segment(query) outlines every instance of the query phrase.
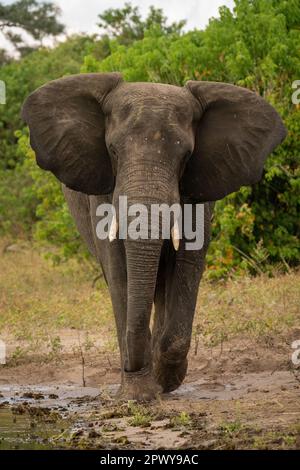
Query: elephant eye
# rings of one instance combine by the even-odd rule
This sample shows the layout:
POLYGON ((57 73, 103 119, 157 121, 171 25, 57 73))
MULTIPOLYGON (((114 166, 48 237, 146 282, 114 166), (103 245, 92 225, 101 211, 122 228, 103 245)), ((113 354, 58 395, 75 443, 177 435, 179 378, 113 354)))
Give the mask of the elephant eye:
POLYGON ((114 146, 112 144, 109 148, 109 152, 111 155, 113 157, 117 159, 117 152, 114 146))

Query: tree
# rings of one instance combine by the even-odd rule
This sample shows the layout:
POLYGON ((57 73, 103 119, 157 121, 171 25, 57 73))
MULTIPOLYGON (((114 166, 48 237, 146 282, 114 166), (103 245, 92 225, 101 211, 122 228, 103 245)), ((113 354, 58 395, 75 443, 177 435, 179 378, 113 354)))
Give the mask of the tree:
POLYGON ((300 106, 292 103, 292 82, 300 77, 299 47, 300 5, 298 0, 236 0, 232 11, 225 7, 221 7, 219 18, 211 19, 205 30, 194 30, 183 34, 180 27, 168 26, 161 10, 151 9, 146 19, 142 20, 137 8, 126 3, 124 9, 105 11, 107 33, 99 39, 82 37, 72 38, 54 48, 42 48, 19 60, 11 59, 10 63, 2 66, 0 77, 7 85, 7 102, 0 110, 0 233, 29 236, 52 245, 56 254, 58 249, 63 257, 83 253, 79 238, 74 237, 74 229, 56 179, 50 174, 39 169, 28 144, 28 133, 19 117, 22 100, 33 90, 47 81, 68 74, 83 72, 103 72, 120 71, 126 81, 148 81, 183 85, 188 79, 222 81, 247 87, 265 97, 281 114, 288 130, 288 137, 266 162, 264 179, 256 185, 241 190, 216 203, 212 240, 207 259, 209 278, 215 279, 248 271, 256 273, 265 272, 272 273, 300 263, 299 243, 300 229, 299 221, 300 167, 300 106))
MULTIPOLYGON (((295 265, 300 261, 299 237, 300 139, 300 109, 291 102, 292 82, 299 78, 300 70, 299 49, 300 1, 272 0, 235 0, 234 10, 221 6, 219 18, 212 19, 204 31, 195 30, 182 35, 153 34, 152 30, 145 30, 143 38, 134 41, 126 47, 118 42, 111 47, 111 54, 103 60, 97 62, 92 56, 86 57, 83 72, 99 72, 121 71, 126 81, 152 81, 182 85, 189 79, 223 81, 246 87, 261 95, 277 108, 284 119, 289 133, 287 139, 267 160, 264 178, 258 185, 243 189, 216 203, 212 242, 207 258, 209 278, 220 278, 229 273, 250 271, 256 273, 264 271, 270 272, 274 269, 287 269, 288 265, 295 265)), ((113 34, 123 34, 121 28, 113 34)))
POLYGON ((0 66, 4 65, 8 63, 9 63, 10 59, 10 58, 7 53, 4 49, 0 48, 0 66))
POLYGON ((30 93, 38 87, 49 81, 66 75, 79 73, 84 56, 87 55, 93 45, 94 41, 92 37, 80 36, 75 36, 69 38, 54 48, 41 48, 33 52, 20 60, 11 60, 10 63, 1 66, 0 79, 6 83, 7 93, 7 101, 5 105, 0 105, 0 169, 13 169, 19 161, 19 157, 16 152, 16 146, 17 140, 14 134, 23 124, 20 117, 20 112, 22 104, 26 97, 30 93))
POLYGON ((64 25, 58 22, 57 18, 60 14, 60 10, 57 6, 50 2, 46 2, 40 3, 36 0, 19 0, 11 4, 5 5, 0 1, 0 31, 13 46, 23 55, 34 48, 29 46, 24 39, 24 33, 27 33, 32 39, 41 43, 44 38, 50 36, 56 36, 60 34, 64 31, 64 25))
POLYGON ((111 8, 104 11, 99 17, 102 21, 97 25, 104 29, 110 37, 117 38, 119 42, 124 45, 128 45, 136 40, 143 39, 145 32, 150 29, 156 28, 163 34, 179 34, 187 21, 184 20, 167 25, 167 19, 164 15, 162 9, 150 6, 148 15, 144 21, 142 18, 138 6, 133 7, 130 3, 125 3, 125 7, 118 9, 111 8))

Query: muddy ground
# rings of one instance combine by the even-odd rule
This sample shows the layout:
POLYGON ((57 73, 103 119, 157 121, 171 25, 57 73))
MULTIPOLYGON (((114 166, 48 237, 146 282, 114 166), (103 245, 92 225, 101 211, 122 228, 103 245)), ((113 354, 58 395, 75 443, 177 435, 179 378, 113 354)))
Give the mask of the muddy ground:
POLYGON ((0 449, 15 448, 182 449, 291 449, 300 448, 300 370, 291 363, 291 342, 300 339, 300 329, 294 328, 283 334, 255 341, 246 337, 241 337, 209 349, 198 343, 191 348, 188 374, 184 383, 177 391, 162 396, 155 402, 149 405, 139 405, 135 403, 117 403, 114 398, 120 378, 118 354, 93 351, 85 353, 84 360, 68 346, 76 342, 76 332, 71 330, 62 331, 59 336, 65 340, 63 355, 50 359, 36 353, 5 366, 0 366, 0 449))

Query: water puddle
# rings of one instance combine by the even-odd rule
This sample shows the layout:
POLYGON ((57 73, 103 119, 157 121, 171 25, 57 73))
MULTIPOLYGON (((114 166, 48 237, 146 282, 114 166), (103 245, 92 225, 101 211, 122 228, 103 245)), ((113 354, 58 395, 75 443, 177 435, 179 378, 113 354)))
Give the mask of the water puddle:
POLYGON ((87 387, 67 386, 45 387, 9 385, 0 387, 0 450, 21 449, 52 449, 64 447, 65 439, 72 431, 74 422, 78 412, 83 412, 93 408, 99 406, 98 398, 99 390, 87 387))
POLYGON ((29 413, 19 414, 8 408, 0 408, 0 450, 28 449, 35 450, 55 449, 54 441, 53 443, 51 438, 60 434, 65 430, 66 424, 61 420, 41 420, 29 413))
MULTIPOLYGON (((208 381, 205 377, 183 385, 175 391, 161 398, 161 407, 165 403, 173 410, 171 414, 165 413, 150 418, 148 423, 146 411, 139 411, 129 416, 125 406, 123 414, 119 415, 120 411, 116 405, 115 414, 110 415, 111 410, 115 407, 111 399, 119 386, 111 384, 104 388, 81 387, 76 385, 38 386, 0 385, 0 450, 13 449, 54 449, 87 448, 114 448, 114 446, 139 446, 143 448, 160 448, 162 442, 168 448, 177 448, 184 445, 186 440, 192 431, 184 421, 184 417, 179 419, 179 428, 170 425, 175 415, 180 415, 180 411, 177 412, 176 403, 197 403, 203 400, 228 401, 252 397, 257 401, 257 393, 261 397, 266 393, 279 395, 283 391, 298 393, 299 384, 290 371, 266 371, 235 376, 225 381, 208 381)), ((201 431, 206 421, 201 418, 197 422, 197 429, 201 431)))

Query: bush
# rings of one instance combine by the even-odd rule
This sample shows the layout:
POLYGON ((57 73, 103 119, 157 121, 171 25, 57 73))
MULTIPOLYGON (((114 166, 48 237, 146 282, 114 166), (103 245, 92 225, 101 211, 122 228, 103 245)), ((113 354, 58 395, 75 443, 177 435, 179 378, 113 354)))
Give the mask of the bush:
POLYGON ((286 269, 299 263, 299 199, 300 109, 291 102, 292 82, 300 77, 300 61, 298 52, 300 47, 300 9, 299 2, 279 0, 236 0, 233 13, 226 7, 220 8, 220 18, 211 20, 204 32, 196 30, 182 34, 180 28, 169 33, 161 28, 147 28, 140 39, 130 41, 125 47, 124 41, 105 36, 99 41, 93 41, 89 38, 78 38, 72 39, 54 49, 37 51, 21 61, 12 63, 2 68, 0 77, 7 82, 9 102, 0 121, 0 150, 2 168, 13 169, 1 174, 0 204, 2 232, 6 230, 29 234, 41 242, 51 242, 63 258, 72 255, 85 253, 67 210, 59 185, 52 175, 40 171, 34 162, 25 131, 14 133, 20 127, 19 110, 24 97, 35 88, 50 79, 77 72, 99 72, 121 71, 126 81, 150 81, 183 85, 188 79, 224 81, 247 87, 260 94, 278 109, 284 120, 289 133, 287 139, 267 160, 263 181, 250 188, 245 188, 216 203, 212 242, 208 256, 208 276, 213 279, 229 275, 238 275, 248 271, 255 273, 263 271, 271 273, 275 269, 286 269))
POLYGON ((60 44, 55 49, 49 49, 43 48, 33 52, 21 60, 12 61, 8 64, 1 67, 0 79, 6 83, 6 88, 7 100, 6 105, 0 105, 0 170, 13 169, 22 157, 17 150, 17 138, 14 132, 23 126, 20 115, 21 107, 23 102, 28 95, 30 93, 40 86, 51 80, 59 78, 65 75, 79 73, 84 57, 91 50, 92 42, 92 38, 80 36, 75 36, 60 44))
POLYGON ((205 31, 193 31, 184 35, 158 36, 156 30, 148 31, 143 39, 135 42, 127 48, 115 41, 111 41, 111 54, 100 62, 91 54, 86 57, 82 71, 87 72, 121 71, 127 81, 152 81, 182 85, 189 79, 225 81, 250 88, 265 97, 282 115, 289 133, 287 140, 268 158, 263 180, 251 188, 245 188, 216 203, 212 241, 208 255, 208 276, 213 279, 232 274, 243 274, 246 270, 255 273, 263 271, 272 272, 275 263, 276 268, 285 270, 299 262, 299 165, 300 145, 299 134, 300 112, 291 102, 291 82, 300 76, 300 63, 297 50, 300 46, 300 39, 295 30, 300 23, 300 6, 294 2, 292 8, 284 1, 246 0, 236 0, 233 14, 227 7, 220 8, 220 19, 212 19, 205 31))
POLYGON ((59 181, 49 172, 45 172, 37 166, 33 150, 30 147, 27 133, 17 132, 18 148, 25 158, 23 163, 20 167, 20 171, 27 175, 31 178, 30 192, 31 202, 34 202, 34 222, 31 227, 31 235, 33 239, 48 248, 52 246, 52 249, 48 252, 48 256, 55 262, 59 262, 67 259, 75 255, 82 258, 86 258, 89 256, 86 248, 82 242, 68 209, 67 204, 64 198, 59 181))

